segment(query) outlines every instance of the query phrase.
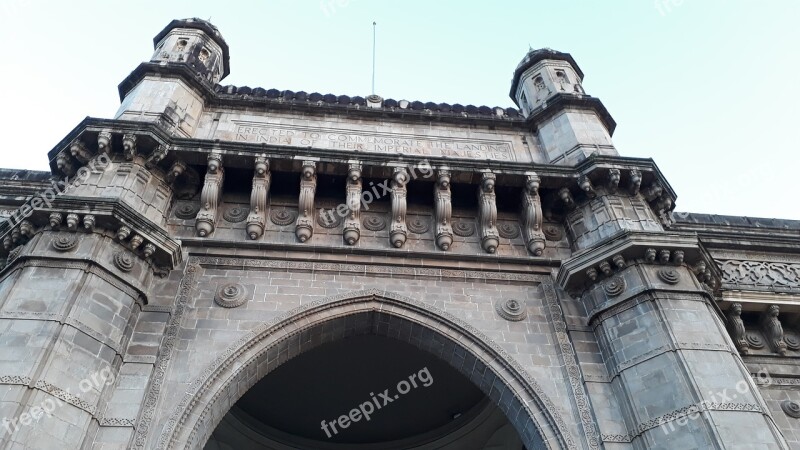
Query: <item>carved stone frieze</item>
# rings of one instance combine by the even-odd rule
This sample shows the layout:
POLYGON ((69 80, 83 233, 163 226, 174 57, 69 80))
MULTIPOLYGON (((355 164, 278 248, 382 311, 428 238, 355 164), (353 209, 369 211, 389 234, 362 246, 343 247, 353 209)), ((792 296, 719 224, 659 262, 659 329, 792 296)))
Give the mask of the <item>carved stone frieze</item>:
POLYGON ((722 271, 722 282, 729 284, 758 286, 767 287, 800 288, 800 263, 794 263, 768 262, 761 261, 720 260, 719 264, 722 271))
POLYGON ((497 228, 497 214, 495 184, 496 182, 496 174, 489 172, 484 172, 478 191, 478 219, 482 248, 489 253, 495 253, 499 244, 499 234, 497 228))
POLYGON ((314 230, 314 202, 317 184, 316 165, 315 161, 303 161, 300 185, 300 190, 298 206, 298 215, 295 227, 295 235, 300 242, 306 242, 312 237, 314 230))
POLYGON ((208 157, 207 171, 201 195, 201 208, 196 217, 195 227, 199 236, 204 237, 209 236, 215 229, 218 204, 221 197, 224 178, 224 170, 222 166, 222 155, 215 153, 211 153, 208 157))

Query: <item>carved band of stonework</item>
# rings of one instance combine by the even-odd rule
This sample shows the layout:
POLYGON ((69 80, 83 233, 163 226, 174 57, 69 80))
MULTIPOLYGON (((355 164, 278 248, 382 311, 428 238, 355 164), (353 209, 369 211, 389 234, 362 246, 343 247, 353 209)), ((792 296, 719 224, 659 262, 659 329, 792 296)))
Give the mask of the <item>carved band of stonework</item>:
POLYGON ((742 307, 741 303, 733 303, 726 314, 727 320, 727 329, 736 347, 741 354, 745 355, 749 353, 750 346, 747 339, 745 327, 741 317, 742 307))
POLYGON ((298 206, 298 216, 295 227, 295 235, 300 242, 306 242, 312 237, 314 230, 314 201, 317 183, 316 168, 316 163, 312 161, 303 161, 300 184, 300 190, 298 206))
POLYGON ((495 253, 499 244, 499 234, 496 226, 497 220, 496 194, 495 192, 496 174, 489 172, 485 172, 478 190, 479 224, 481 243, 482 248, 489 253, 495 253))
POLYGON ((396 248, 401 248, 406 241, 408 235, 408 231, 406 223, 407 197, 407 188, 406 186, 409 181, 409 175, 404 167, 396 167, 393 174, 391 184, 392 189, 391 194, 392 214, 390 232, 390 243, 396 248))
POLYGON ((436 227, 435 231, 436 245, 442 250, 446 251, 451 247, 453 240, 452 215, 452 197, 450 187, 451 172, 446 169, 440 169, 437 174, 437 180, 434 186, 435 210, 436 227))
POLYGON ((222 166, 222 155, 217 153, 211 153, 208 157, 207 171, 201 195, 201 208, 196 218, 195 226, 197 233, 200 237, 205 237, 209 235, 214 231, 216 222, 217 210, 221 195, 224 178, 224 170, 222 166))
POLYGON ((260 238, 264 231, 266 222, 267 202, 271 180, 271 175, 269 171, 269 162, 264 154, 255 158, 255 169, 252 184, 252 188, 250 200, 250 211, 247 220, 246 230, 248 237, 252 240, 260 238))
POLYGON ((348 212, 344 222, 343 233, 343 239, 349 245, 354 245, 360 240, 361 225, 360 212, 361 204, 362 188, 361 165, 358 163, 350 163, 348 171, 348 175, 346 185, 346 199, 348 212))
POLYGON ((790 288, 800 288, 800 264, 796 263, 790 263, 755 261, 724 260, 720 261, 722 273, 722 279, 723 283, 734 284, 740 284, 756 286, 790 288))
POLYGON ((541 204, 541 200, 538 193, 540 182, 540 178, 535 174, 527 176, 525 188, 522 194, 522 216, 523 230, 527 249, 535 256, 541 256, 545 248, 545 243, 546 239, 542 227, 543 217, 541 204))
POLYGON ((784 339, 784 332, 779 317, 780 310, 778 305, 770 305, 767 310, 762 314, 761 321, 762 330, 773 350, 782 356, 785 356, 787 352, 787 345, 784 339))
POLYGON ((129 161, 133 160, 137 153, 137 136, 133 134, 124 134, 122 144, 123 142, 123 151, 125 159, 129 161))

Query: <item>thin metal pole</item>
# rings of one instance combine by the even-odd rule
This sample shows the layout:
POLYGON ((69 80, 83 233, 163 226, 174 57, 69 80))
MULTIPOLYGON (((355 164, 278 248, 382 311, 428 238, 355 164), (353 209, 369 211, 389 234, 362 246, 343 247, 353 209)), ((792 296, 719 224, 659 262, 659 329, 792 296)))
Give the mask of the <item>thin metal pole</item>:
POLYGON ((376 23, 374 20, 373 25, 373 56, 372 79, 372 95, 375 95, 375 71, 376 49, 376 23))

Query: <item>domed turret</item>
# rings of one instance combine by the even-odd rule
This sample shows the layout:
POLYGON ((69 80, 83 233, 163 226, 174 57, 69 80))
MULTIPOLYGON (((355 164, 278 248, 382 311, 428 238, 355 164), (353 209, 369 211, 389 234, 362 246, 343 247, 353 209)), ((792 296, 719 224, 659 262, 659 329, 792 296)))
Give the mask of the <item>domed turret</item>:
POLYGON ((219 30, 209 22, 197 18, 174 20, 154 38, 155 51, 150 62, 162 62, 186 64, 200 76, 213 83, 217 83, 229 74, 229 49, 219 30))
POLYGON ((517 67, 513 76, 510 96, 518 106, 539 138, 550 163, 569 165, 577 164, 594 154, 618 156, 611 139, 616 123, 599 100, 586 94, 582 88, 583 73, 570 54, 544 48, 529 51, 517 67))

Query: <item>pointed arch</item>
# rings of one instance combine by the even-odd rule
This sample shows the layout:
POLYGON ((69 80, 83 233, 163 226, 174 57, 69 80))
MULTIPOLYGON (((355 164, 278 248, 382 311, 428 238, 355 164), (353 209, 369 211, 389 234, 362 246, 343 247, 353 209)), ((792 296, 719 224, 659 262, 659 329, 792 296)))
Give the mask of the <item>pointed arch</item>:
POLYGON ((385 336, 407 342, 444 360, 479 387, 503 412, 519 434, 527 449, 570 449, 577 448, 559 412, 538 384, 513 358, 481 332, 462 320, 422 302, 377 289, 371 289, 338 295, 309 303, 258 326, 231 345, 198 376, 193 380, 179 403, 173 410, 161 434, 157 449, 201 448, 228 410, 257 382, 285 362, 315 347, 353 335, 370 333, 385 336))

